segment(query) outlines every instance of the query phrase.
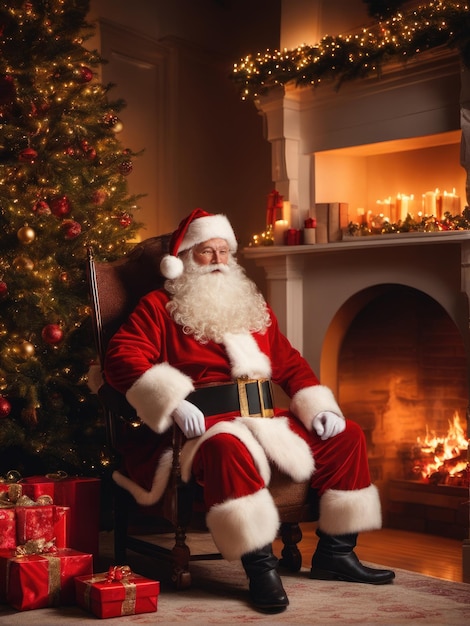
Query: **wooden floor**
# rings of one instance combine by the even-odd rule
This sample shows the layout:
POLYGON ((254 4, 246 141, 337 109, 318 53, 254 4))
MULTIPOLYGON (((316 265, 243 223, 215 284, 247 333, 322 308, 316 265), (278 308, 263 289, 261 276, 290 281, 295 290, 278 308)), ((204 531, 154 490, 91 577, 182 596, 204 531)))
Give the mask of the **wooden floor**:
MULTIPOLYGON (((355 552, 361 560, 379 564, 392 569, 399 568, 449 580, 457 582, 463 582, 462 561, 463 541, 392 529, 383 529, 379 531, 368 532, 360 534, 355 552)), ((312 523, 301 524, 303 535, 301 546, 304 567, 310 567, 310 560, 316 546, 317 538, 315 531, 316 526, 312 523)), ((279 554, 280 543, 276 541, 275 548, 276 554, 279 554)))

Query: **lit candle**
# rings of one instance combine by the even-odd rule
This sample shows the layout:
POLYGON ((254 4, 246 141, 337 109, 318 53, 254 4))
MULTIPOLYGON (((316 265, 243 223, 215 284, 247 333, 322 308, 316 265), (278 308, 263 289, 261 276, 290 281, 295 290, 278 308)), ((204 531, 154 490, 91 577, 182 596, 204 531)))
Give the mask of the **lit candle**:
POLYGON ((437 197, 439 193, 438 188, 434 192, 430 191, 423 194, 422 210, 425 216, 429 216, 433 215, 436 216, 437 204, 437 197))
POLYGON ((286 221, 289 226, 291 223, 291 203, 288 201, 284 201, 283 204, 283 210, 282 219, 286 221))
POLYGON ((284 233, 288 228, 288 224, 287 220, 276 220, 274 224, 274 230, 273 235, 274 241, 274 245, 284 245, 284 233))
POLYGON ((448 212, 452 215, 456 215, 460 214, 460 198, 455 194, 455 187, 451 193, 444 191, 442 197, 442 220, 444 217, 444 213, 448 212))

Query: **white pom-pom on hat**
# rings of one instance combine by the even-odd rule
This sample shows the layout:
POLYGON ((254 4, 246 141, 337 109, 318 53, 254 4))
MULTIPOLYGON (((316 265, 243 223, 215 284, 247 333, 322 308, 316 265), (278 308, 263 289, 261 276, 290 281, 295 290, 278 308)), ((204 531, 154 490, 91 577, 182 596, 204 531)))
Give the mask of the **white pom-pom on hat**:
POLYGON ((184 267, 183 265, 183 261, 178 257, 168 254, 163 257, 160 264, 160 271, 163 276, 168 279, 172 280, 178 278, 183 272, 184 267))
POLYGON ((178 254, 210 239, 217 238, 221 238, 226 240, 232 253, 235 253, 237 249, 237 241, 233 230, 229 221, 225 215, 219 214, 211 214, 206 212, 201 209, 195 209, 190 215, 183 220, 173 234, 170 243, 169 250, 169 254, 164 256, 160 264, 160 270, 163 276, 168 279, 173 280, 179 277, 183 273, 184 267, 182 260, 178 256, 178 254))

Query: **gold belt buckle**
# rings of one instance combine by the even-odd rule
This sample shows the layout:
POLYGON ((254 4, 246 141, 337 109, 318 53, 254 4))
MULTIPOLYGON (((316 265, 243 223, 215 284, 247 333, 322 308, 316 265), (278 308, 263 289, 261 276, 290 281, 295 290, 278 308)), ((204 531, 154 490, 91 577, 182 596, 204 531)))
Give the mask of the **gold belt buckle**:
MULTIPOLYGON (((271 383, 270 379, 258 379, 238 378, 237 380, 240 409, 240 415, 243 417, 257 417, 270 418, 274 416, 274 412, 273 408, 265 407, 262 386, 263 383, 268 381, 271 389, 271 383), (246 384, 256 383, 257 385, 261 411, 262 412, 250 415, 246 384)), ((272 396, 272 389, 271 391, 271 398, 272 396)))

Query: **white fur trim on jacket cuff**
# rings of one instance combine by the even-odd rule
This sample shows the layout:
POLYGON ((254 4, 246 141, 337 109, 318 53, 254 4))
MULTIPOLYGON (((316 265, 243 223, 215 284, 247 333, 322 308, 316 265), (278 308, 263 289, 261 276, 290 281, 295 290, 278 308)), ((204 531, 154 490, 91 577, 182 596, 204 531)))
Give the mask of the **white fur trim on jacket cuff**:
POLYGON ((290 405, 290 410, 303 424, 308 431, 312 431, 312 422, 314 417, 319 413, 325 411, 331 411, 344 418, 341 410, 332 392, 328 387, 321 385, 314 385, 300 390, 292 397, 290 405))
POLYGON ((162 496, 167 486, 169 480, 172 467, 173 455, 173 451, 170 449, 162 454, 157 468, 155 472, 151 489, 148 491, 125 475, 118 471, 114 471, 112 476, 117 485, 129 491, 139 505, 150 506, 158 502, 162 496))
POLYGON ((380 529, 382 525, 381 506, 378 490, 374 485, 358 490, 346 491, 329 489, 320 497, 320 513, 318 523, 319 529, 330 535, 340 535, 380 529))
POLYGON ((264 488, 247 496, 229 500, 211 507, 206 518, 206 522, 217 548, 225 559, 232 561, 240 558, 246 554, 261 548, 273 542, 276 537, 280 523, 278 511, 268 490, 264 488))
POLYGON ((150 368, 136 380, 126 393, 127 400, 135 409, 140 419, 150 428, 157 433, 161 433, 167 430, 173 422, 171 415, 177 405, 195 388, 190 378, 168 363, 161 363, 150 368))

